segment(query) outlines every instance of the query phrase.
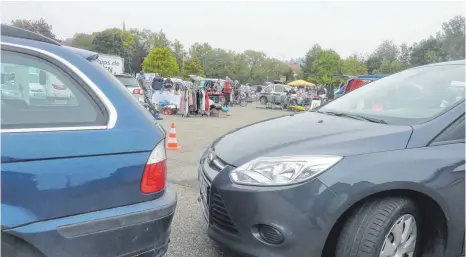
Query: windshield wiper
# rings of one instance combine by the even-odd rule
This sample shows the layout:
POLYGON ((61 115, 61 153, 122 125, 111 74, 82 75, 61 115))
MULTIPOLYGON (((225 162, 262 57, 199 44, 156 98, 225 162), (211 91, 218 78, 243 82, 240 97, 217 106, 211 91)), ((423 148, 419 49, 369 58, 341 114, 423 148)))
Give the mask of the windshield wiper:
POLYGON ((336 112, 326 111, 319 111, 317 110, 316 112, 324 114, 336 116, 341 117, 346 117, 355 119, 360 120, 367 121, 375 123, 383 124, 387 124, 387 122, 383 120, 379 119, 372 118, 364 116, 351 114, 345 113, 336 112))

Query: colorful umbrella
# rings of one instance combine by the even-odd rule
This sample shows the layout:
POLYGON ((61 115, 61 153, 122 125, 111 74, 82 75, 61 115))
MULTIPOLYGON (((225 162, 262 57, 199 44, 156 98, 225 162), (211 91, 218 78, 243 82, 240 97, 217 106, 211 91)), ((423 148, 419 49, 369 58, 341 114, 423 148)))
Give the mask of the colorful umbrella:
POLYGON ((298 80, 291 82, 286 85, 293 86, 302 86, 306 87, 311 86, 315 86, 315 84, 302 80, 298 80))

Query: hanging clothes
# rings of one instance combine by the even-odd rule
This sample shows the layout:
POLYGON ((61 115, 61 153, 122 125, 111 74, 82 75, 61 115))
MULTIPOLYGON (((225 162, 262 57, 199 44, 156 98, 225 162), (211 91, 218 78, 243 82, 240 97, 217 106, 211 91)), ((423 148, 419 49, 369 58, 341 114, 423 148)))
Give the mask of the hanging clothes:
POLYGON ((180 105, 180 110, 179 110, 182 115, 184 114, 185 109, 187 109, 187 108, 185 104, 185 97, 186 91, 182 91, 180 95, 180 100, 179 107, 180 105))
POLYGON ((199 106, 200 104, 200 110, 202 113, 202 115, 205 111, 205 90, 201 90, 200 93, 200 101, 199 106))
POLYGON ((188 101, 189 106, 192 106, 194 104, 192 92, 190 91, 189 90, 188 101))

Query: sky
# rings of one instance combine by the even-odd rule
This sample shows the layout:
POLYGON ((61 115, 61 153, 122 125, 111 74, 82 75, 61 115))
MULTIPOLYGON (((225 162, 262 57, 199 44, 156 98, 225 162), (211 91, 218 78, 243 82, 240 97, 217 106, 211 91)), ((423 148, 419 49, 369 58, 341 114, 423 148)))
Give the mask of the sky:
POLYGON ((102 1, 66 1, 61 2, 23 1, 1 1, 1 23, 7 23, 15 19, 44 19, 53 26, 53 32, 61 39, 72 37, 76 33, 89 33, 113 27, 121 28, 124 21, 127 28, 146 28, 155 31, 163 30, 170 40, 178 39, 187 49, 195 42, 208 42, 211 46, 241 52, 248 49, 263 51, 268 55, 283 60, 302 57, 316 42, 326 49, 330 48, 335 50, 344 57, 354 53, 367 54, 371 52, 384 40, 391 40, 397 44, 406 43, 411 44, 435 34, 441 29, 441 24, 456 15, 464 14, 466 10, 466 3, 462 1, 448 2, 444 1, 432 2, 381 1, 367 2, 275 2, 221 2, 174 2, 102 1))

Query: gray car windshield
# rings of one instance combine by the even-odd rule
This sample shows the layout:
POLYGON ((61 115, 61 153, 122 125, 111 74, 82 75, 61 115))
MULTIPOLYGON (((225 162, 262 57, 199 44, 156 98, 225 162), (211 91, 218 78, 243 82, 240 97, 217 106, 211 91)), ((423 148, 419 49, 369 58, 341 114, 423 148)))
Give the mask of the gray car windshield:
POLYGON ((465 96, 465 65, 437 65, 410 69, 370 83, 339 98, 329 103, 318 110, 320 112, 325 112, 341 114, 345 114, 381 120, 385 123, 399 125, 413 125, 425 122, 446 111, 464 100, 465 96))
POLYGON ((117 79, 126 87, 139 87, 139 84, 135 78, 131 77, 129 77, 117 76, 117 79))

